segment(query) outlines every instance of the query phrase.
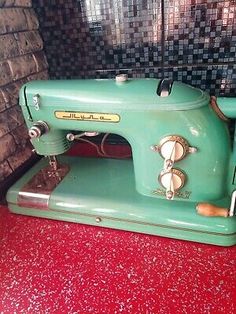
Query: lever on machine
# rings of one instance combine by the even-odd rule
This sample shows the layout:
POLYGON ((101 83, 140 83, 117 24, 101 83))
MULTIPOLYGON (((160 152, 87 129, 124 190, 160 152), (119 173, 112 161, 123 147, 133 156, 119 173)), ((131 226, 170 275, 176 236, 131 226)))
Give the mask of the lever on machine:
POLYGON ((166 97, 170 95, 173 83, 173 81, 169 79, 162 79, 159 83, 157 89, 156 93, 157 93, 158 96, 162 97, 166 97))

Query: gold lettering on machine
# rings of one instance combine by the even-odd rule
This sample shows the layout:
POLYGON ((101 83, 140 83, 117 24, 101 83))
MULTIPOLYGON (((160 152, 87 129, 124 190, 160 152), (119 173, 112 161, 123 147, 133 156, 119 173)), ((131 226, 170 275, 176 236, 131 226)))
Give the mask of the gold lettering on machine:
POLYGON ((65 111, 55 111, 54 114, 57 119, 72 120, 86 121, 103 122, 117 123, 120 121, 120 117, 118 114, 102 113, 85 112, 65 111))

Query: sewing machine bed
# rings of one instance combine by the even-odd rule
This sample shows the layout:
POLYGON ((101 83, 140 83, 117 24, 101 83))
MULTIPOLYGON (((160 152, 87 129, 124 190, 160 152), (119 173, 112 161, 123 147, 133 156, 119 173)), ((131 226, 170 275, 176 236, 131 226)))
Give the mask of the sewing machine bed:
POLYGON ((196 212, 196 204, 184 201, 169 201, 143 196, 136 192, 135 186, 132 160, 106 159, 61 156, 58 159, 61 164, 69 166, 69 171, 62 180, 52 191, 49 195, 44 195, 39 187, 36 191, 28 193, 29 201, 33 197, 36 201, 27 205, 27 196, 25 202, 22 202, 22 194, 27 195, 26 187, 31 178, 42 169, 48 165, 48 161, 44 157, 17 182, 9 190, 7 196, 10 211, 14 213, 92 225, 96 225, 100 227, 106 227, 162 236, 225 246, 236 244, 236 222, 234 218, 210 217, 199 216, 196 212), (37 205, 37 199, 43 201, 37 205))

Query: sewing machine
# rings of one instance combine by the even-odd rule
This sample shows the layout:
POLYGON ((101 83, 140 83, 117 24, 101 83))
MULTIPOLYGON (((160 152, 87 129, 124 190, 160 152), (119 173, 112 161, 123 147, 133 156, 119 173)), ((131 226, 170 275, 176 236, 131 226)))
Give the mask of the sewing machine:
POLYGON ((45 156, 33 167, 8 191, 7 199, 10 210, 14 213, 81 223, 126 230, 168 237, 228 246, 236 244, 236 219, 234 212, 236 181, 235 175, 236 159, 236 146, 231 143, 227 122, 228 118, 236 119, 236 101, 232 98, 218 98, 211 101, 207 93, 179 82, 173 82, 169 80, 145 79, 128 80, 126 76, 122 75, 113 80, 94 80, 36 81, 25 84, 20 90, 20 105, 28 128, 30 137, 37 154, 45 156), (76 139, 97 136, 98 133, 111 133, 120 135, 128 141, 132 149, 132 159, 90 158, 63 156, 76 139))

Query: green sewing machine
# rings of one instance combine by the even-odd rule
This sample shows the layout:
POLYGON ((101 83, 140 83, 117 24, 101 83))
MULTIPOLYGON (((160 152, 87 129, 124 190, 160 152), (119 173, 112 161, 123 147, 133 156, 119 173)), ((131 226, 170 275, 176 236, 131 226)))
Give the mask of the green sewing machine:
POLYGON ((10 210, 14 213, 100 226, 193 241, 229 246, 236 243, 236 218, 234 213, 236 182, 236 145, 231 142, 227 120, 236 118, 236 101, 232 98, 210 98, 207 93, 179 82, 173 82, 169 80, 145 79, 128 80, 124 74, 113 80, 86 80, 36 81, 25 84, 20 91, 20 103, 33 145, 37 153, 48 157, 43 158, 33 167, 8 191, 7 199, 10 210), (70 157, 62 154, 66 152, 76 139, 97 136, 98 133, 111 133, 120 135, 128 141, 132 150, 132 159, 70 157))

